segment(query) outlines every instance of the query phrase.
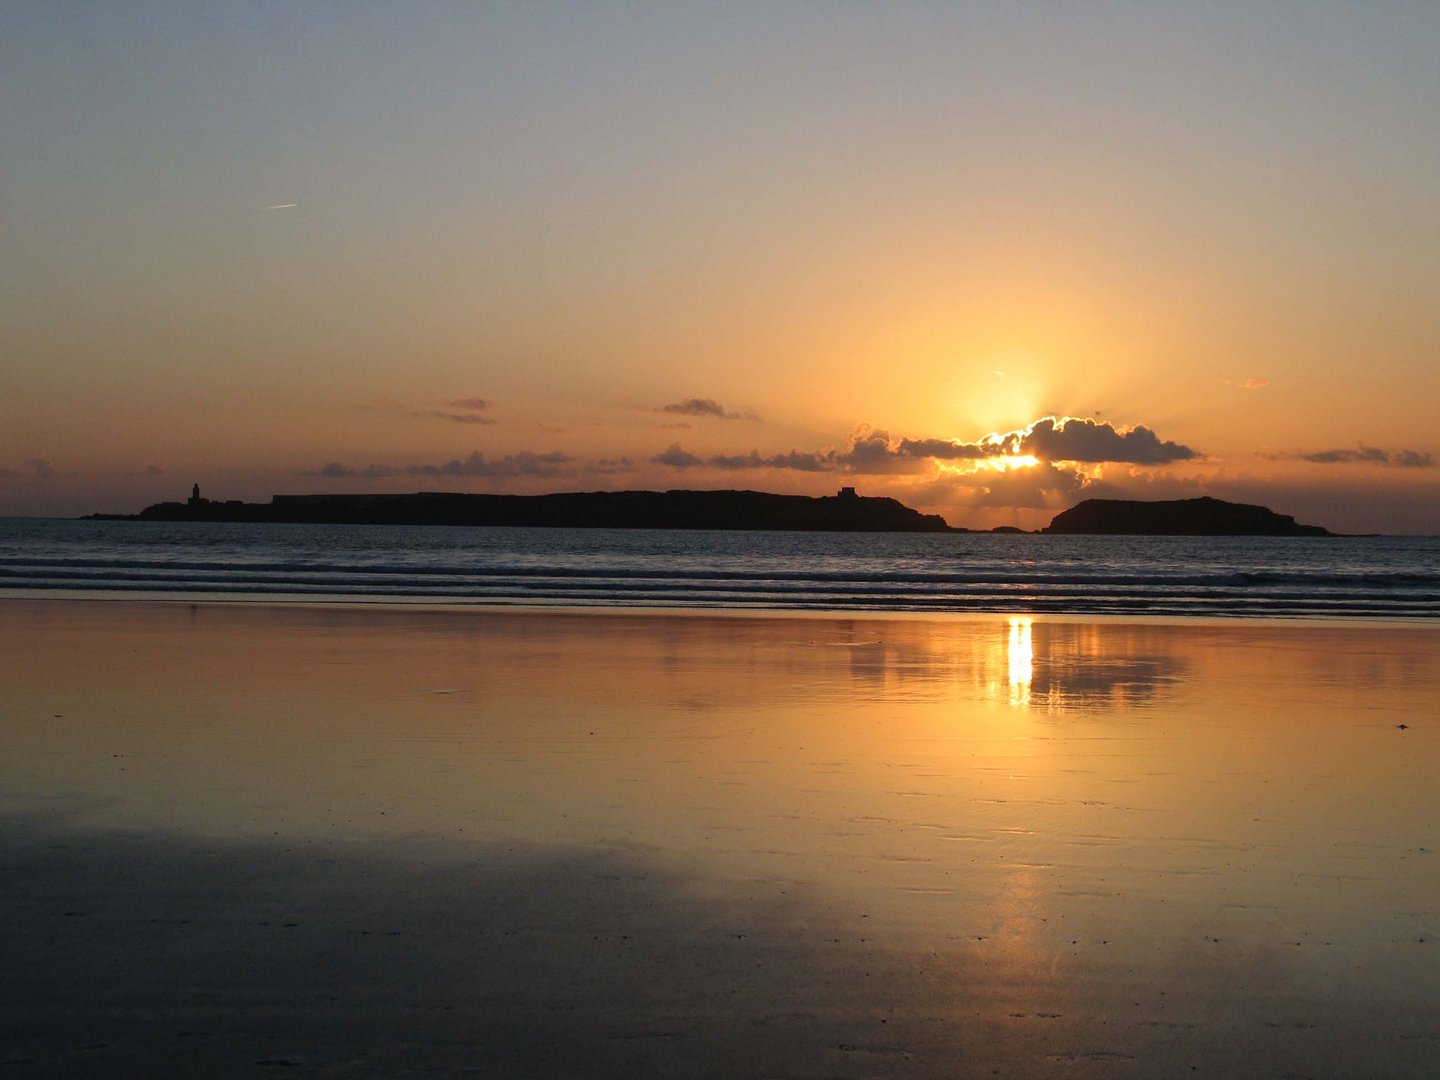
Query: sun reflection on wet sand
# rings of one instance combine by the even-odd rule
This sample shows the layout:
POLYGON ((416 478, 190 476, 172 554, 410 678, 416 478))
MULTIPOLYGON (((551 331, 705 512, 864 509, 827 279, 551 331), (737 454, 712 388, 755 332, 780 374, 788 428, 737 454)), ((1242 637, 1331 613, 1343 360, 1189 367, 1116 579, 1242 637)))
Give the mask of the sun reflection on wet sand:
POLYGON ((1031 686, 1034 674, 1033 637, 1032 633, 1033 619, 1026 617, 1013 617, 1008 620, 1007 668, 1008 672, 1009 701, 1011 705, 1024 706, 1030 703, 1031 686))
MULTIPOLYGON (((781 619, 19 602, 0 606, 4 725, 0 725, 0 804, 20 920, 1 945, 0 1013, 24 1010, 40 1033, 101 1006, 161 1046, 196 992, 229 1004, 204 1020, 214 1064, 275 1013, 272 987, 222 961, 251 949, 307 1001, 335 1001, 334 1032, 311 1045, 316 1068, 341 1060, 353 1015, 384 1015, 362 978, 334 981, 343 966, 357 963, 402 1000, 432 1002, 437 1038, 490 1060, 542 1051, 513 1044, 515 1030, 534 1028, 538 1046, 577 1044, 580 1062, 524 1060, 512 1073, 634 1075, 714 1060, 714 1075, 853 1073, 895 1077, 1103 1070, 1110 1076, 1363 1073, 1377 1059, 1396 1077, 1425 1076, 1439 1035, 1436 896, 1433 701, 1440 697, 1440 636, 1432 628, 1088 623, 1030 619, 781 619), (98 986, 82 976, 97 954, 124 960, 125 978, 98 986), (399 952, 371 953, 380 926, 399 952), (164 925, 164 949, 142 928, 164 925)), ((40 1036, 24 1053, 71 1060, 40 1036)))

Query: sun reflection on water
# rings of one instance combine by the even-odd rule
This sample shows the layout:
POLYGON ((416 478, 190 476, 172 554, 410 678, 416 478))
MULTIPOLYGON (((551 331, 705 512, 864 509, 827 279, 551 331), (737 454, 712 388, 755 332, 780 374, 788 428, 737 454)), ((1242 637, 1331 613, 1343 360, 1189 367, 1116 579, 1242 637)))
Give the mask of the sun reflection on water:
POLYGON ((1028 617, 1013 617, 1008 620, 1009 634, 1007 648, 1009 701, 1011 705, 1024 706, 1030 703, 1033 674, 1033 658, 1032 619, 1028 617))

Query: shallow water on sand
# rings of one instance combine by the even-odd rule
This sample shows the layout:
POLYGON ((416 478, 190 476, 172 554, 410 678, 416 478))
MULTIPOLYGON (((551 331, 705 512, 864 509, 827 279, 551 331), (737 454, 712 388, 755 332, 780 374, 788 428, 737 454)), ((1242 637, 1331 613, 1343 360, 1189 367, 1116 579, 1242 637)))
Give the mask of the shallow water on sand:
POLYGON ((184 1067, 210 1074, 403 1075, 428 1069, 511 1076, 1431 1076, 1440 1057, 1440 797, 1435 790, 1440 631, 1418 626, 1075 622, 999 616, 959 619, 718 617, 8 601, 0 607, 0 802, 10 929, 0 946, 6 1060, 27 1075, 143 1075, 184 1067))

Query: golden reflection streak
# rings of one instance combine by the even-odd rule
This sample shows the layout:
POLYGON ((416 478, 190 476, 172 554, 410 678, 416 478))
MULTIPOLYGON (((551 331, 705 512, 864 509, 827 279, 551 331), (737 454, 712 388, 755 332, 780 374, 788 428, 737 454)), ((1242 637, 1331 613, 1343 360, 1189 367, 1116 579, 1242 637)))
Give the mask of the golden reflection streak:
POLYGON ((1033 658, 1032 619, 1028 617, 1013 617, 1008 620, 1009 633, 1007 650, 1009 703, 1015 706, 1029 706, 1033 676, 1033 658))

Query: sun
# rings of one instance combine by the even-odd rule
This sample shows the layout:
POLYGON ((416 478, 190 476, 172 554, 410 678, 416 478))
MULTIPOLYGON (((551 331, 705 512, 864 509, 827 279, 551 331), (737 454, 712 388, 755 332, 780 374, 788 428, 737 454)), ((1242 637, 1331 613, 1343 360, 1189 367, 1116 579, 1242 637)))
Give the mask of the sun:
POLYGON ((1004 454, 983 459, 983 466, 994 471, 1005 472, 1017 469, 1033 467, 1041 464, 1040 459, 1032 455, 1018 454, 1004 454))
POLYGON ((936 461, 935 466, 940 474, 949 475, 972 475, 983 471, 1006 472, 1038 466, 1042 463, 1040 459, 1032 455, 1003 453, 997 453, 992 456, 957 462, 936 461))

